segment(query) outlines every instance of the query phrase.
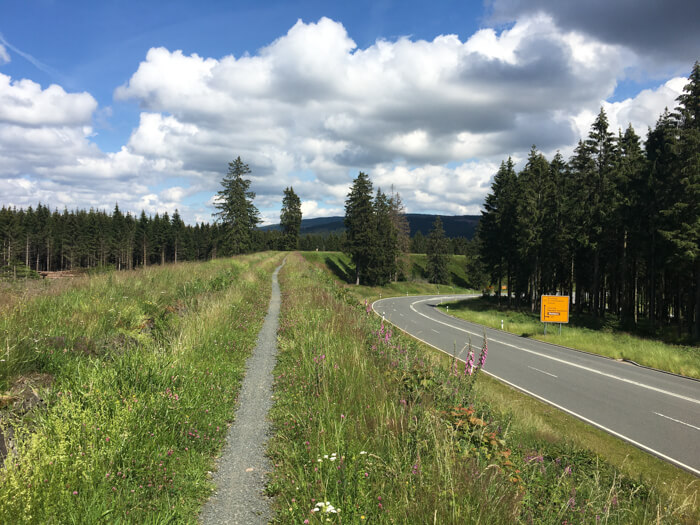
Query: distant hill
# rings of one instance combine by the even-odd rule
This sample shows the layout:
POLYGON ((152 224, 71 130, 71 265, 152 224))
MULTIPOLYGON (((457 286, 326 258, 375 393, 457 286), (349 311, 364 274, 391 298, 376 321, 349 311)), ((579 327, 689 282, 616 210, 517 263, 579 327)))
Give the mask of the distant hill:
MULTIPOLYGON (((480 216, 476 215, 448 216, 440 215, 447 238, 464 237, 471 239, 474 235, 480 216)), ((339 234, 343 232, 345 228, 342 216, 302 219, 300 234, 312 234, 327 235, 333 233, 339 234)), ((409 225, 411 238, 420 231, 422 235, 428 236, 437 215, 425 214, 406 214, 409 225)), ((280 224, 263 226, 261 230, 280 230, 280 224)))

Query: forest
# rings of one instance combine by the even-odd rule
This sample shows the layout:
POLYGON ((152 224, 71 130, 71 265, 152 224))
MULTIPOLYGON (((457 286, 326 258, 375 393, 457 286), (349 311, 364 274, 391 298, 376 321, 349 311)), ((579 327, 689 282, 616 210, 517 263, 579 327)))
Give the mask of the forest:
POLYGON ((679 334, 688 333, 697 340, 700 327, 700 63, 696 62, 676 108, 664 111, 643 142, 631 125, 625 131, 611 132, 605 112, 601 109, 586 139, 581 139, 568 162, 558 153, 549 161, 533 146, 522 170, 516 173, 512 158, 502 162, 485 201, 478 232, 480 259, 498 293, 505 286, 508 302, 537 309, 541 294, 569 294, 575 313, 587 312, 599 318, 614 314, 627 326, 639 325, 641 319, 654 331, 661 323, 675 325, 679 334))
MULTIPOLYGON (((47 205, 39 204, 34 208, 20 209, 5 207, 0 208, 0 235, 2 239, 2 253, 0 257, 0 266, 5 273, 21 275, 29 270, 40 272, 108 267, 125 270, 147 265, 190 260, 206 260, 232 254, 232 250, 225 241, 225 225, 218 223, 198 223, 193 226, 184 223, 177 210, 170 216, 167 212, 150 216, 143 211, 138 218, 128 212, 123 213, 117 204, 111 214, 100 210, 51 210, 47 205)), ((283 234, 278 231, 265 232, 254 230, 251 252, 279 248, 283 234)))

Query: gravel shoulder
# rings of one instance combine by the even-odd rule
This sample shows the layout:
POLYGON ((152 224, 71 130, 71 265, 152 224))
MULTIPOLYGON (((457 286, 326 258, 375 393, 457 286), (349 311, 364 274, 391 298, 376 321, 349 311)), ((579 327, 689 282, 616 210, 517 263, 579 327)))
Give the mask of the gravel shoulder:
POLYGON ((227 434, 227 443, 217 464, 218 468, 213 477, 216 489, 212 496, 203 507, 200 516, 200 522, 206 525, 267 523, 272 519, 271 500, 263 494, 267 473, 271 469, 265 454, 266 443, 270 433, 270 424, 267 415, 272 405, 273 385, 273 370, 276 363, 278 323, 281 299, 277 275, 284 261, 272 275, 272 292, 269 308, 255 348, 246 365, 247 369, 241 388, 238 407, 234 421, 227 434))

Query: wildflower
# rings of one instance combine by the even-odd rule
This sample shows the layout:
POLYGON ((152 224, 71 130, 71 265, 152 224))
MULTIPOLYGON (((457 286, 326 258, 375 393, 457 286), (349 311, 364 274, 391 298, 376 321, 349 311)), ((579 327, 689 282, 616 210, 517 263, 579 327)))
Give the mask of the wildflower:
POLYGON ((76 490, 77 491, 73 491, 73 495, 78 495, 78 491, 76 490))
POLYGON ((340 512, 340 509, 336 509, 328 500, 324 502, 318 502, 312 512, 322 512, 327 514, 331 513, 336 514, 340 512))
POLYGON ((470 377, 474 372, 474 354, 472 349, 470 347, 470 349, 467 361, 465 363, 465 374, 468 374, 470 377))
POLYGON ((487 341, 486 337, 484 337, 483 344, 481 352, 479 359, 479 368, 483 367, 487 357, 488 349, 487 341))

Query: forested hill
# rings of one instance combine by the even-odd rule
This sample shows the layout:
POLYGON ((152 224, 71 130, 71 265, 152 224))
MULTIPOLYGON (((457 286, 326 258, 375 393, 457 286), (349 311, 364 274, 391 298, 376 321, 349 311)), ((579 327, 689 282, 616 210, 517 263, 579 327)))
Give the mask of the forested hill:
MULTIPOLYGON (((450 238, 464 237, 469 239, 473 239, 480 215, 441 216, 445 235, 450 238)), ((340 216, 318 218, 302 219, 300 234, 324 235, 334 233, 339 234, 345 230, 344 217, 340 216)), ((425 236, 429 234, 437 215, 425 214, 406 214, 410 229, 411 238, 419 231, 425 236)), ((260 229, 267 230, 280 230, 280 224, 266 226, 260 229)))

